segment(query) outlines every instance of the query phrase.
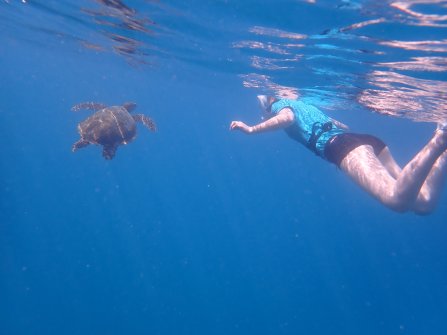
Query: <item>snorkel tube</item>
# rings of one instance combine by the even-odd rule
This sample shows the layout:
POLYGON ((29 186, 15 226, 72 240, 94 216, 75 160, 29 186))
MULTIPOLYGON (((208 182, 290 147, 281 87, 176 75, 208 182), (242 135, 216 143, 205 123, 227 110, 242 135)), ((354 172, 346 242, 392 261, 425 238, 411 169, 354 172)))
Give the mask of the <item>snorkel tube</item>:
POLYGON ((267 119, 271 117, 272 117, 271 111, 271 107, 273 103, 277 101, 276 97, 264 95, 257 95, 258 102, 260 107, 262 111, 262 119, 267 119))

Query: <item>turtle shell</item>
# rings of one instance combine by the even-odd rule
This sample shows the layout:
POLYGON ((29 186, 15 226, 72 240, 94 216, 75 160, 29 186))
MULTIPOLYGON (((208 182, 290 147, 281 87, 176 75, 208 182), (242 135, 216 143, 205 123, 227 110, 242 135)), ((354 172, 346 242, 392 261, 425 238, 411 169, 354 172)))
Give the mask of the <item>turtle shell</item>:
POLYGON ((107 147, 115 147, 121 144, 126 144, 133 140, 136 134, 136 122, 126 109, 121 106, 112 106, 100 110, 82 122, 78 126, 81 137, 85 140, 93 144, 98 144, 107 147))

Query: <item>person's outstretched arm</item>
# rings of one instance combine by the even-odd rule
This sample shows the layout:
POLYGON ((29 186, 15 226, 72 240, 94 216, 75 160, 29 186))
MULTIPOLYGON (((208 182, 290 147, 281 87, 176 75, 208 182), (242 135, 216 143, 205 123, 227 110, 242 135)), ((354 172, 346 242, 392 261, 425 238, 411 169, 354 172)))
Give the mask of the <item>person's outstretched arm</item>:
POLYGON ((230 125, 230 130, 239 130, 245 132, 243 133, 252 134, 275 130, 283 129, 291 125, 294 121, 294 114, 290 108, 284 108, 275 116, 263 122, 253 126, 247 126, 244 122, 240 121, 232 121, 230 125))

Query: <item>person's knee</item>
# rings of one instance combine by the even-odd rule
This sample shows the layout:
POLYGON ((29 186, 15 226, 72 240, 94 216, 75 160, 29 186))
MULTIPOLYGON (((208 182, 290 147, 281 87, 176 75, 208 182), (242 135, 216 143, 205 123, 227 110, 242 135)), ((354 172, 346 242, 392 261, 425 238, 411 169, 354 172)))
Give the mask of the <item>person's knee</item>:
POLYGON ((436 201, 427 194, 421 193, 421 194, 418 198, 413 207, 413 212, 418 215, 422 216, 431 214, 435 209, 436 207, 436 201))
POLYGON ((415 214, 421 216, 425 216, 429 215, 434 211, 430 209, 431 210, 425 210, 427 209, 419 210, 419 209, 414 211, 415 214))
POLYGON ((430 214, 434 211, 435 207, 434 206, 427 203, 428 204, 423 203, 425 204, 419 204, 414 208, 413 212, 418 215, 423 216, 429 215, 430 214))
POLYGON ((393 205, 387 205, 387 207, 394 211, 398 213, 405 213, 409 211, 409 208, 405 206, 392 204, 393 205))
POLYGON ((434 210, 435 209, 433 205, 429 203, 421 203, 419 202, 415 205, 410 205, 406 202, 392 202, 385 204, 387 207, 396 212, 400 213, 413 212, 417 215, 424 216, 431 214, 434 210))
POLYGON ((391 196, 384 199, 382 199, 382 203, 387 207, 392 210, 399 213, 403 213, 407 212, 411 210, 411 206, 409 206, 408 202, 404 201, 401 199, 391 196))

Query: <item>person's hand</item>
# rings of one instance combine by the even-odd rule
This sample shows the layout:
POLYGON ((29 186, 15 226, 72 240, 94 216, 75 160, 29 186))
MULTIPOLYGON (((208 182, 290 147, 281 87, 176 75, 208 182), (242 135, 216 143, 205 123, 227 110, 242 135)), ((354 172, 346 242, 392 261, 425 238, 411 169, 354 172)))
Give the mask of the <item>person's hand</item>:
POLYGON ((251 127, 240 121, 232 121, 230 125, 230 130, 239 130, 243 132, 248 134, 252 133, 252 127, 251 127))

